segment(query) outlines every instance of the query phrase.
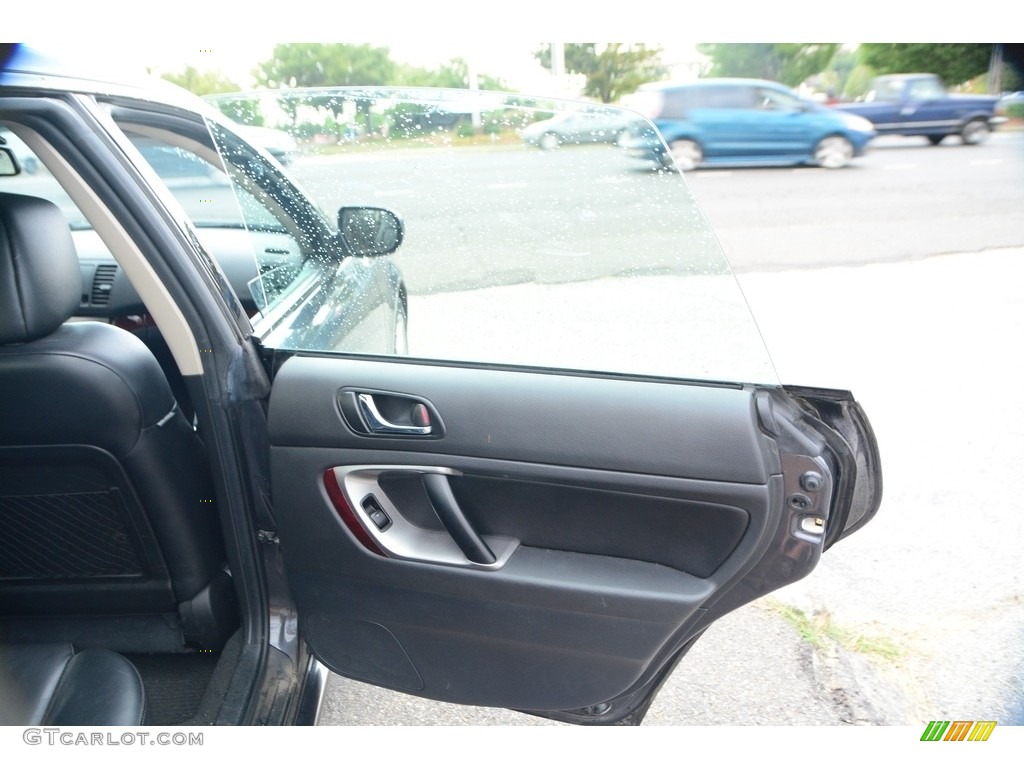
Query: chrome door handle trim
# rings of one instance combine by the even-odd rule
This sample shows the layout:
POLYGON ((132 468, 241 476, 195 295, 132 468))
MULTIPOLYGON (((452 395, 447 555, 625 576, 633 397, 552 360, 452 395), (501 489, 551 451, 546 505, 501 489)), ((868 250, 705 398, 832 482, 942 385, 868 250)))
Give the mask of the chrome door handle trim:
POLYGON ((399 425, 390 422, 380 413, 372 394, 360 393, 357 397, 360 413, 365 421, 370 432, 376 434, 414 435, 422 436, 430 435, 432 431, 432 426, 399 425))
POLYGON ((422 465, 345 465, 331 468, 346 502, 366 532, 388 558, 487 571, 497 571, 504 567, 520 545, 520 541, 512 537, 488 534, 481 537, 495 558, 495 562, 485 564, 469 560, 447 530, 422 529, 408 521, 379 483, 381 476, 388 474, 409 474, 413 475, 434 474, 455 477, 461 475, 460 471, 449 467, 422 465), (391 521, 391 525, 382 531, 373 523, 362 504, 369 494, 373 496, 391 521))

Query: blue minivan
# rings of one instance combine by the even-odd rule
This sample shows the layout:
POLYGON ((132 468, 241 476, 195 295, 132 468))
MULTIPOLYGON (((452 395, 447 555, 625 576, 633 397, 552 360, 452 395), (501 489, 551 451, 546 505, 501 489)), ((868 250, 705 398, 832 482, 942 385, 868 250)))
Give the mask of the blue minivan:
POLYGON ((751 79, 711 78, 684 84, 653 83, 642 86, 625 104, 652 120, 660 136, 647 123, 638 123, 620 139, 620 146, 631 154, 649 159, 667 167, 674 165, 684 171, 701 166, 724 165, 780 165, 811 164, 830 169, 843 167, 854 157, 863 153, 875 130, 870 121, 802 99, 786 86, 770 81, 751 79))

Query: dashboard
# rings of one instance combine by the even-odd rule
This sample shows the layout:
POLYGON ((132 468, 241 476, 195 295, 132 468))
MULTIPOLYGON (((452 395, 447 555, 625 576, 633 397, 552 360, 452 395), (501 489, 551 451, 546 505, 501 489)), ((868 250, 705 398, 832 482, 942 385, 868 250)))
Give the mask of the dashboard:
MULTIPOLYGON (((301 264, 302 256, 294 239, 285 232, 259 231, 233 227, 201 227, 196 230, 201 242, 220 266, 243 306, 250 315, 256 312, 257 308, 248 284, 261 273, 286 264, 301 264)), ((108 318, 144 314, 146 310, 139 296, 95 231, 78 229, 71 232, 79 258, 82 282, 79 315, 83 317, 108 318)))

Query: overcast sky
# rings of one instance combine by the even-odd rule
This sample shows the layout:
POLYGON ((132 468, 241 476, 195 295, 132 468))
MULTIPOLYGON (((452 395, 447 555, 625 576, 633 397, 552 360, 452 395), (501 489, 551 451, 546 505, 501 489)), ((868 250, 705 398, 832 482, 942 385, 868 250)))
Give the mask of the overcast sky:
MULTIPOLYGON (((96 62, 103 59, 106 66, 148 68, 157 74, 182 72, 189 65, 201 70, 219 70, 244 89, 254 87, 252 72, 258 62, 270 58, 274 42, 243 41, 239 42, 219 43, 193 43, 173 41, 126 41, 118 45, 116 51, 93 45, 72 49, 96 62)), ((368 44, 389 48, 393 61, 432 69, 455 58, 462 58, 475 65, 477 72, 499 78, 511 88, 522 91, 541 90, 546 84, 547 74, 532 54, 546 43, 526 40, 501 41, 473 44, 462 41, 428 42, 401 39, 394 41, 377 41, 368 44)), ((663 48, 663 62, 668 66, 692 61, 697 57, 694 43, 649 43, 663 48)), ((39 45, 46 48, 46 41, 40 41, 39 45)), ((66 53, 69 47, 61 46, 66 53)))
POLYGON ((56 8, 46 3, 7 3, 2 14, 3 36, 130 69, 153 68, 159 71, 180 71, 187 65, 223 71, 243 87, 251 86, 251 70, 280 41, 334 41, 387 46, 396 61, 432 68, 457 56, 475 61, 480 72, 500 77, 513 87, 527 91, 542 73, 531 53, 545 40, 650 41, 664 49, 669 64, 692 59, 693 40, 709 42, 755 42, 809 40, 832 42, 844 40, 977 42, 1002 36, 1000 13, 925 13, 909 4, 895 5, 889 0, 861 0, 847 12, 829 8, 819 0, 778 0, 769 7, 746 0, 722 1, 707 9, 679 0, 646 0, 636 7, 620 2, 584 5, 532 0, 498 3, 493 0, 432 0, 428 3, 393 0, 387 3, 346 3, 341 0, 278 0, 272 3, 217 3, 212 0, 176 0, 172 3, 140 3, 136 0, 95 0, 56 8))

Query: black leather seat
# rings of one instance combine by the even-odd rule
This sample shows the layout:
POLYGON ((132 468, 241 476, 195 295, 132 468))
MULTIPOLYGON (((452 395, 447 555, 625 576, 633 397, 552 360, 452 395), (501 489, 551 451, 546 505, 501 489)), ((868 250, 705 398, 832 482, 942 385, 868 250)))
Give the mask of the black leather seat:
POLYGON ((217 646, 237 623, 233 589, 223 569, 224 551, 209 471, 201 441, 177 407, 161 368, 146 346, 132 334, 102 322, 66 322, 77 312, 83 291, 81 272, 70 231, 58 207, 46 200, 0 192, 0 527, 0 616, 78 616, 178 613, 186 642, 217 646))
POLYGON ((145 698, 143 682, 134 666, 123 656, 106 650, 90 649, 75 653, 70 644, 49 644, 0 646, 0 726, 133 726, 143 724, 145 715, 145 698))

